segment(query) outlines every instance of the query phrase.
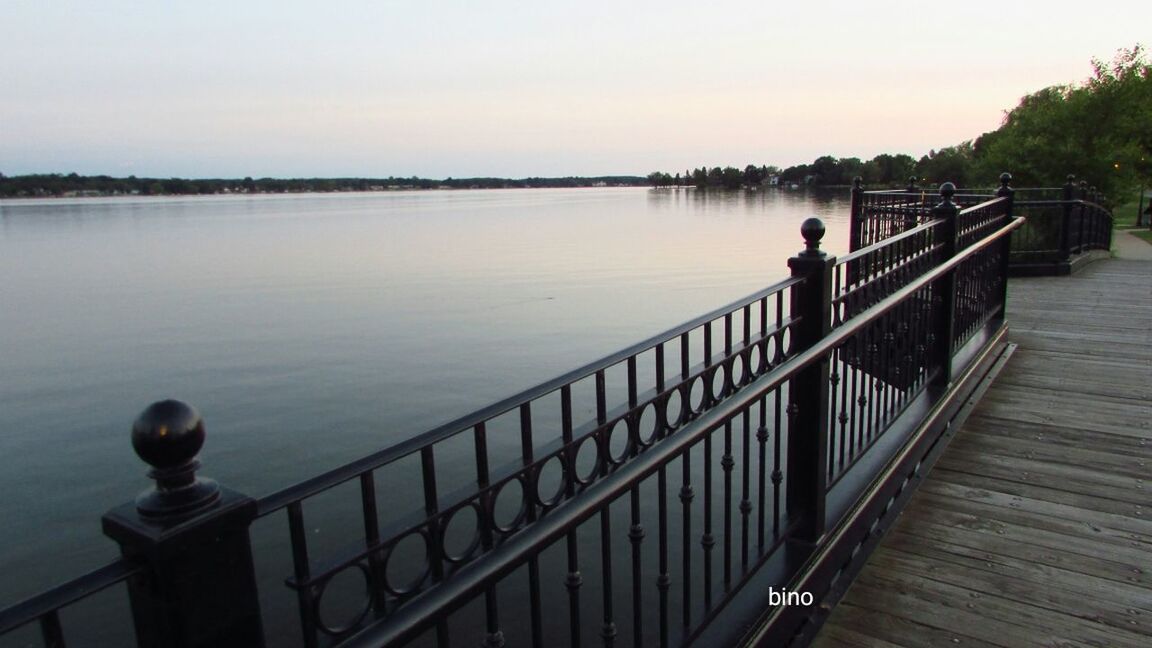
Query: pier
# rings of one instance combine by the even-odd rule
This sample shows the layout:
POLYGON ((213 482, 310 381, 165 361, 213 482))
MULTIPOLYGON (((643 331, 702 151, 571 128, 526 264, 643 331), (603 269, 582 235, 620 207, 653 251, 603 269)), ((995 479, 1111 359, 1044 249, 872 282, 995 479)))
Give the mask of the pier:
POLYGON ((1146 461, 1149 451, 1150 263, 1100 260, 1111 246, 1112 220, 1101 196, 1070 178, 1065 187, 1015 190, 1006 173, 999 188, 879 191, 852 190, 852 252, 836 259, 820 250, 825 228, 817 218, 802 223, 787 277, 760 291, 425 433, 294 485, 255 498, 214 482, 197 458, 208 425, 192 405, 173 400, 154 403, 132 423, 132 445, 156 486, 102 515, 104 533, 121 548, 119 560, 0 610, 0 639, 58 647, 111 623, 96 598, 129 608, 116 640, 141 646, 637 646, 934 645, 939 642, 1014 646, 1024 641, 1137 645, 1148 636, 1146 461))

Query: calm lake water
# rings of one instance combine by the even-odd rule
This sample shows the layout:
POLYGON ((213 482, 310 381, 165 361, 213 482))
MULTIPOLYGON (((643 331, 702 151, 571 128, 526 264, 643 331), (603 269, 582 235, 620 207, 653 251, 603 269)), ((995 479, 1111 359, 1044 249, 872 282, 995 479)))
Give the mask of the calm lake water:
POLYGON ((824 248, 836 254, 847 250, 847 190, 833 195, 778 191, 726 194, 630 189, 448 191, 277 196, 0 201, 0 493, 0 608, 114 557, 117 547, 100 534, 100 516, 151 484, 129 444, 129 424, 147 403, 174 396, 200 409, 208 432, 201 472, 236 490, 260 496, 404 439, 755 291, 787 275, 786 258, 804 248, 798 229, 803 219, 816 214, 829 226, 824 248))

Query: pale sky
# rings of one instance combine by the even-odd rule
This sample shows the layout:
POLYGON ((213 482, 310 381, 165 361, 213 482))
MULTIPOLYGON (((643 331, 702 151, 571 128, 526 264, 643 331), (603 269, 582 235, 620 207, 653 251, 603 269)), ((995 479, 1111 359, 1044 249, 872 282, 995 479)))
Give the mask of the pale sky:
POLYGON ((1053 84, 1081 81, 1090 75, 1090 58, 1108 59, 1152 34, 1152 2, 1142 0, 1073 3, 970 0, 952 3, 900 2, 632 1, 522 1, 199 1, 191 2, 0 0, 0 172, 10 175, 41 172, 178 177, 346 176, 501 177, 634 174, 708 166, 806 163, 823 154, 867 159, 884 152, 919 155, 992 131, 1021 96, 1053 84))

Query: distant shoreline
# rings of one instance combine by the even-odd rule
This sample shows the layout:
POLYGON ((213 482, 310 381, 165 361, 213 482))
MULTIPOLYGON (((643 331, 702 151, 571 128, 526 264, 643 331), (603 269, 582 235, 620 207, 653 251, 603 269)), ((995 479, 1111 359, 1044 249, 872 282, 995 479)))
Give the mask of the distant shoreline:
POLYGON ((415 177, 405 178, 262 178, 220 179, 148 178, 47 174, 8 176, 0 175, 0 198, 69 198, 135 196, 251 195, 278 194, 375 192, 429 190, 614 187, 649 187, 648 179, 637 176, 612 176, 508 179, 504 178, 449 178, 441 180, 415 177))

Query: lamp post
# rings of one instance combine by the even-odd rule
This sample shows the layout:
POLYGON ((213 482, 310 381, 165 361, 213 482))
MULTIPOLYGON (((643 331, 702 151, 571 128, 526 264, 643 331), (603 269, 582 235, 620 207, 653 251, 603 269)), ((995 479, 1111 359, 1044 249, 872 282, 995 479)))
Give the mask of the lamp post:
POLYGON ((1138 210, 1136 218, 1136 227, 1144 225, 1152 228, 1152 215, 1150 215, 1148 223, 1144 223, 1143 219, 1144 211, 1144 202, 1145 192, 1147 185, 1147 180, 1149 173, 1149 166, 1145 157, 1141 156, 1136 170, 1140 178, 1140 188, 1138 200, 1138 210))
MULTIPOLYGON (((1143 225, 1144 202, 1143 202, 1145 190, 1145 186, 1142 181, 1139 193, 1138 204, 1138 208, 1136 218, 1136 226, 1139 227, 1143 225)), ((1152 217, 1148 226, 1152 227, 1152 217)))

